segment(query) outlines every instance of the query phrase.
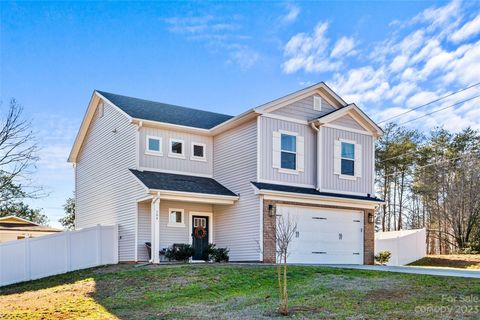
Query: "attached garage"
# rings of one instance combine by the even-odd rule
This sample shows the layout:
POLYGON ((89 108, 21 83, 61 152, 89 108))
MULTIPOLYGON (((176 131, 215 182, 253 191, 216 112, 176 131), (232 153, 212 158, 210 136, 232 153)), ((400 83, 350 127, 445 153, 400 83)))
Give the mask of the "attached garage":
POLYGON ((363 211, 336 209, 282 205, 277 205, 277 216, 285 216, 297 223, 297 231, 293 239, 290 249, 290 254, 286 260, 290 263, 336 264, 364 264, 364 258, 363 250, 364 240, 364 215, 363 211))

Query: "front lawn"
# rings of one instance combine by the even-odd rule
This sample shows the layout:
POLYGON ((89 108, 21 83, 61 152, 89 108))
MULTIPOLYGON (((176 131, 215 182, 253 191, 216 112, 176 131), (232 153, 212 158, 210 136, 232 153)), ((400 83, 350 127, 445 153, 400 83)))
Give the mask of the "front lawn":
MULTIPOLYGON (((222 319, 261 319, 279 317, 276 312, 278 295, 276 287, 276 267, 261 265, 188 265, 135 267, 131 265, 118 265, 90 269, 47 278, 22 284, 0 288, 0 319, 161 319, 165 318, 222 319)), ((291 317, 319 319, 475 319, 480 318, 480 280, 394 273, 305 266, 291 266, 289 271, 291 317)))
POLYGON ((432 255, 425 257, 410 264, 410 265, 415 266, 443 267, 455 268, 468 269, 480 269, 480 254, 462 254, 460 255, 432 255))

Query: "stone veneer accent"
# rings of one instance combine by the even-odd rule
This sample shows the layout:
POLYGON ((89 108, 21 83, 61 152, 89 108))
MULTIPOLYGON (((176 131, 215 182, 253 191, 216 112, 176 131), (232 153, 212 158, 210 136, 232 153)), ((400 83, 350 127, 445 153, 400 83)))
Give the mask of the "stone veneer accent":
POLYGON ((274 236, 276 227, 276 205, 281 204, 309 207, 327 208, 364 211, 364 264, 368 264, 370 265, 374 264, 374 223, 368 223, 368 213, 374 214, 374 210, 372 209, 353 208, 338 206, 333 206, 313 204, 308 204, 288 201, 264 200, 263 205, 263 262, 268 263, 275 263, 276 258, 275 247, 275 236, 274 236), (273 205, 273 211, 275 214, 272 216, 269 215, 269 205, 273 205))

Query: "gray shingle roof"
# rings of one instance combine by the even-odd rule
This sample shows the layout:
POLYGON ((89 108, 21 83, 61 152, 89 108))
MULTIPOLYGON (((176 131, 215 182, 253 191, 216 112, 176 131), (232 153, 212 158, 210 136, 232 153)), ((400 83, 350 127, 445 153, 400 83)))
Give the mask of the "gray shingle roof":
POLYGON ((212 178, 176 174, 148 171, 141 171, 130 169, 130 170, 148 189, 163 190, 176 191, 197 193, 230 196, 238 196, 212 178))
POLYGON ((206 129, 210 129, 232 118, 233 116, 195 109, 157 102, 140 99, 111 93, 95 90, 129 115, 134 118, 149 120, 167 123, 192 127, 206 129))
POLYGON ((359 200, 374 201, 383 202, 383 200, 374 196, 373 197, 368 195, 363 196, 334 193, 324 192, 320 192, 314 188, 294 187, 294 186, 271 184, 267 183, 251 182, 254 186, 260 190, 266 190, 286 192, 293 193, 306 194, 313 195, 334 197, 352 199, 359 200))

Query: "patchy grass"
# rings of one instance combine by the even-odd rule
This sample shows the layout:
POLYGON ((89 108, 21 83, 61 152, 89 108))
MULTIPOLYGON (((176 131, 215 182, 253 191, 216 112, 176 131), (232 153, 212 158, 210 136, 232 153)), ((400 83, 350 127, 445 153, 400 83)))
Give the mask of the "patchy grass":
MULTIPOLYGON (((175 318, 204 319, 208 318, 235 319, 263 319, 279 317, 276 311, 278 296, 275 267, 263 265, 188 265, 152 266, 136 268, 131 265, 119 265, 90 269, 0 288, 0 319, 144 319, 175 318)), ((478 319, 480 315, 480 280, 472 279, 436 277, 431 276, 305 266, 291 266, 289 270, 289 285, 291 316, 296 318, 329 319, 478 319)))
POLYGON ((475 255, 471 254, 463 254, 461 255, 431 255, 416 261, 409 265, 416 266, 443 267, 455 268, 468 269, 480 269, 480 254, 475 255))

